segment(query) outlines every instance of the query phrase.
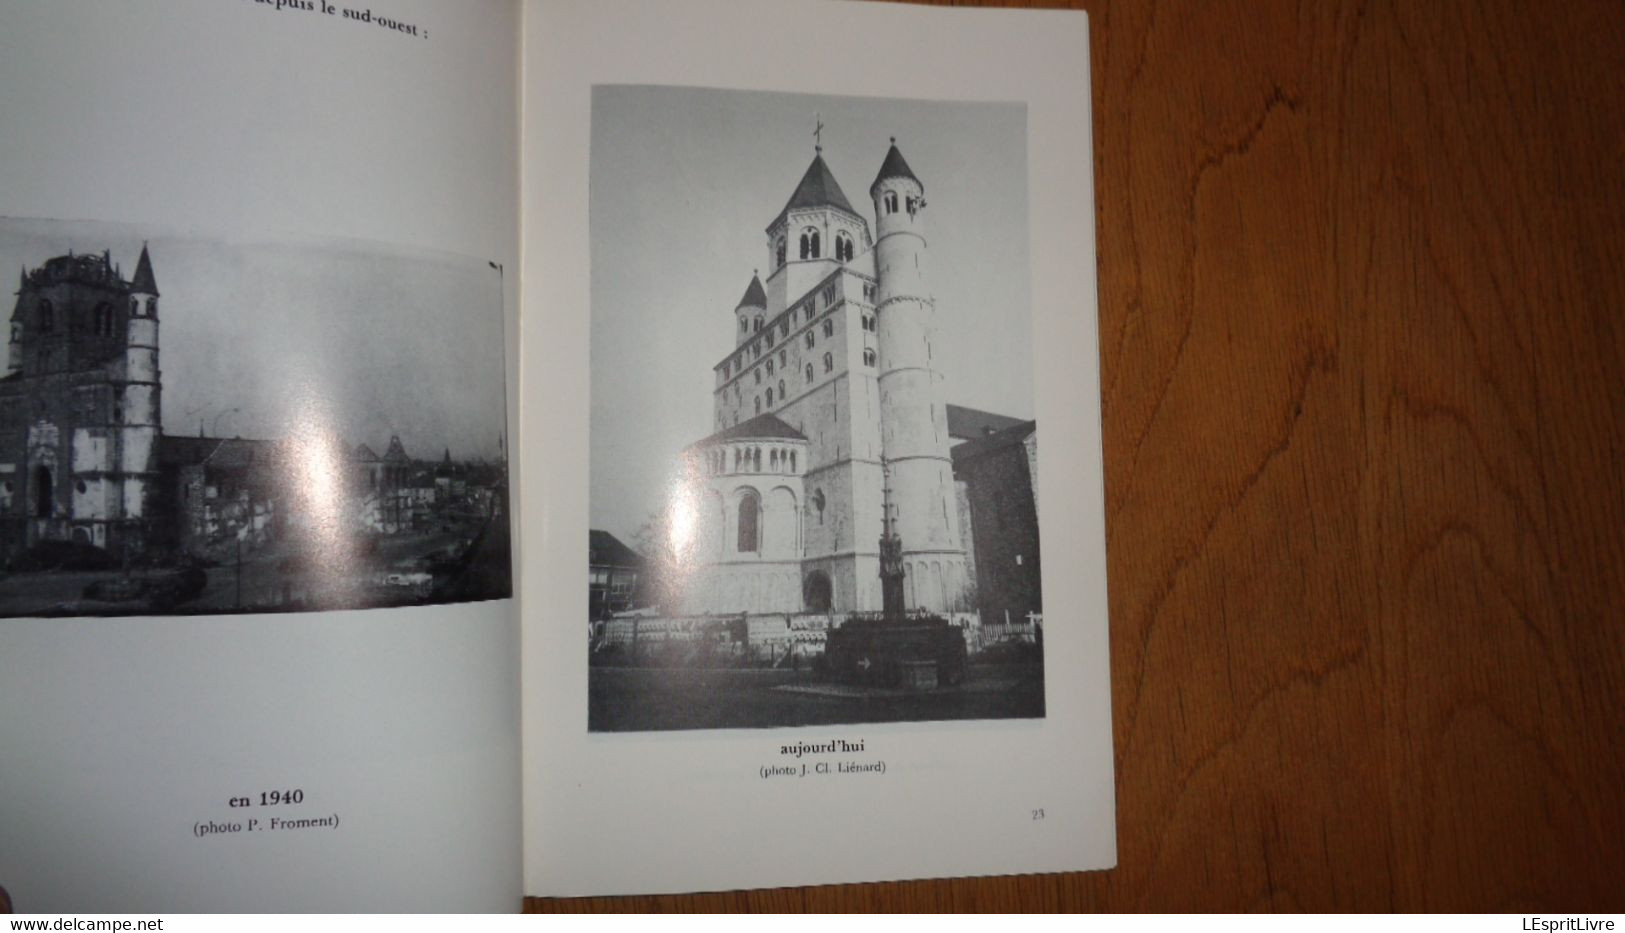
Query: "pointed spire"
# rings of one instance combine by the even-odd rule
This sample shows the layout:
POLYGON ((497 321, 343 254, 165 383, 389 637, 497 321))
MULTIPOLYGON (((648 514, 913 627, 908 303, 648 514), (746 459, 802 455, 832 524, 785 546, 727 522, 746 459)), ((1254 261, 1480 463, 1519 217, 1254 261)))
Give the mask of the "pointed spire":
POLYGON ((746 308, 766 308, 766 297, 765 290, 756 272, 753 269, 753 277, 735 310, 746 308))
POLYGON ((871 194, 880 183, 889 178, 900 177, 912 180, 921 187, 922 194, 924 188, 923 183, 913 172, 897 147, 895 137, 891 137, 891 144, 878 174, 871 186, 871 194))
POLYGON ((158 289, 156 285, 147 245, 144 241, 137 268, 131 286, 133 292, 155 296, 159 295, 158 289))
POLYGON ((783 221, 790 210, 802 208, 833 207, 858 216, 820 154, 816 154, 787 203, 767 229, 771 231, 783 221))

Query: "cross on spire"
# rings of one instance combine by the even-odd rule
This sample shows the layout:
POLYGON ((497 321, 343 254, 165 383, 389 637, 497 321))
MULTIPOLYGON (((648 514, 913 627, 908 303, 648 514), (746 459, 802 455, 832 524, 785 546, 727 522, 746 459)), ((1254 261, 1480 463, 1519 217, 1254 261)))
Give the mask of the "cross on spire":
POLYGON ((820 114, 815 111, 815 152, 820 154, 822 150, 821 141, 821 134, 823 127, 820 114))

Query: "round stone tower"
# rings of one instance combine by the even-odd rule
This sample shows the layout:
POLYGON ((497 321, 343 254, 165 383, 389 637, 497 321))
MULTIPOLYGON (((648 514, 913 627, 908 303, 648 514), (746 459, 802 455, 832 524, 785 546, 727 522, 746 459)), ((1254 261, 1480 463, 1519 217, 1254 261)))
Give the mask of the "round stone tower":
POLYGON ((124 358, 125 378, 122 400, 117 409, 116 427, 119 438, 119 469, 124 475, 123 518, 133 522, 146 518, 145 501, 156 485, 157 450, 161 427, 161 381, 159 365, 159 345, 158 292, 147 247, 143 245, 135 274, 131 282, 124 358))
POLYGON ((902 545, 907 606, 942 611, 957 608, 965 581, 965 557, 959 528, 946 414, 938 373, 933 369, 934 303, 926 286, 923 188, 893 141, 870 191, 877 223, 875 262, 878 287, 876 299, 882 451, 887 474, 886 505, 902 545))

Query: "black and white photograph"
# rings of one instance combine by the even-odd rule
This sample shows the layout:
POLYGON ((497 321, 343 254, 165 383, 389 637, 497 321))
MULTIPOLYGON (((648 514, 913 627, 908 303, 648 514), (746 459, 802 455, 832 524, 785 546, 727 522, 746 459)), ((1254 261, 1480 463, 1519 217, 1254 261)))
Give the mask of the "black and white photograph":
POLYGON ((16 274, 5 373, 0 379, 0 617, 180 615, 360 609, 487 600, 512 596, 502 269, 491 262, 357 241, 299 242, 196 235, 120 224, 0 218, 0 265, 16 274))
POLYGON ((1044 623, 1038 519, 1038 425, 1035 419, 1026 105, 844 97, 684 87, 597 86, 592 101, 589 210, 591 255, 588 731, 596 732, 757 728, 849 723, 1035 719, 1045 716, 1044 623))

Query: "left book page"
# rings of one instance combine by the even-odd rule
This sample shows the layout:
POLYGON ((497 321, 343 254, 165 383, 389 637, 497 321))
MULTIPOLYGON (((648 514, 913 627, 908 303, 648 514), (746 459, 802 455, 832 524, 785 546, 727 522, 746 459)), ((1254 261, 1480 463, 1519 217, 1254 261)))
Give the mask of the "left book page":
POLYGON ((517 5, 507 2, 196 0, 133 4, 5 2, 0 14, 0 266, 8 269, 9 336, 0 377, 0 882, 18 912, 516 910, 521 892, 517 634, 511 563, 517 289, 517 5))

